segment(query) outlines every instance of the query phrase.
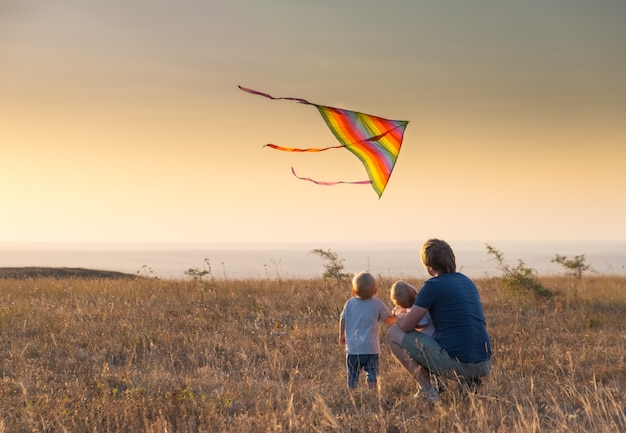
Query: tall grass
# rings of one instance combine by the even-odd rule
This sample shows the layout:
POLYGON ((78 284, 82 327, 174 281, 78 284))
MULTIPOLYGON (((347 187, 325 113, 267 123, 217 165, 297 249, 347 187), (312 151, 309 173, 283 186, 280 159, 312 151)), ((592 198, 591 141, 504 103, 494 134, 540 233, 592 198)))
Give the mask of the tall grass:
MULTIPOLYGON (((378 394, 369 392, 363 382, 359 391, 351 395, 346 389, 344 354, 337 344, 338 316, 350 290, 322 280, 228 280, 209 287, 196 281, 140 279, 131 280, 63 279, 0 280, 0 432, 399 432, 626 432, 626 277, 598 276, 581 278, 553 277, 542 279, 542 284, 560 294, 546 303, 506 292, 498 279, 477 279, 494 347, 494 369, 477 394, 462 393, 452 382, 438 404, 432 408, 412 399, 416 386, 383 343, 378 394)), ((390 277, 379 277, 379 297, 388 303, 390 277)))

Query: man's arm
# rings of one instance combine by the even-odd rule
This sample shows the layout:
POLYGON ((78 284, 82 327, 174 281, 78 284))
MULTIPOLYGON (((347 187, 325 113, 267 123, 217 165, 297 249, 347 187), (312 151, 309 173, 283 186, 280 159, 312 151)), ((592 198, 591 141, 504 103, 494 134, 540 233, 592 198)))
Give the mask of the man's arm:
POLYGON ((399 315, 397 318, 397 326, 405 332, 408 332, 416 328, 419 322, 427 312, 427 309, 414 305, 413 305, 410 310, 406 315, 399 315))

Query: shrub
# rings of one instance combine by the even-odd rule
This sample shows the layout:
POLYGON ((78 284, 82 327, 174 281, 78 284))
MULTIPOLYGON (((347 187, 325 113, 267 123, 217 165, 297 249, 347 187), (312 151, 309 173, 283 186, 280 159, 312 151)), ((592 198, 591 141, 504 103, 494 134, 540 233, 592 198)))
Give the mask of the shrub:
POLYGON ((586 261, 585 254, 575 256, 573 259, 568 259, 567 256, 563 256, 556 254, 552 261, 554 263, 556 263, 564 267, 568 272, 566 272, 567 275, 571 275, 578 279, 581 279, 583 272, 590 270, 593 271, 591 264, 586 264, 585 261, 586 261))
POLYGON ((344 259, 340 258, 337 252, 335 252, 330 249, 327 250, 319 249, 310 250, 310 254, 317 255, 326 260, 324 267, 325 270, 323 274, 323 278, 332 278, 336 279, 338 285, 340 285, 344 278, 351 278, 351 274, 343 272, 344 268, 344 259))
POLYGON ((531 293, 537 298, 549 299, 554 297, 555 293, 542 285, 538 280, 538 276, 536 270, 527 267, 523 261, 519 260, 517 266, 511 267, 504 262, 504 257, 502 252, 488 244, 486 244, 487 253, 494 257, 490 260, 495 260, 497 264, 496 268, 502 272, 501 280, 505 287, 515 292, 522 292, 531 293))

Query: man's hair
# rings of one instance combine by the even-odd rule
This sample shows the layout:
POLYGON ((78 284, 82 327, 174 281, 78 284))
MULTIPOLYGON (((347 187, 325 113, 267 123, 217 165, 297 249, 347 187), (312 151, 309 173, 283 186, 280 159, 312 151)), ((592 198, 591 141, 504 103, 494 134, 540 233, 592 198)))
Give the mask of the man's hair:
POLYGON ((358 297, 364 299, 370 298, 374 296, 376 287, 375 283, 375 279, 371 273, 367 272, 360 272, 355 275, 352 281, 352 289, 354 294, 358 297))
POLYGON ((405 308, 410 308, 414 303, 417 292, 413 286, 407 282, 402 280, 397 280, 399 281, 394 282, 390 290, 390 296, 393 301, 399 306, 405 308))
POLYGON ((421 259, 424 265, 424 266, 433 268, 439 274, 456 272, 456 265, 454 252, 447 242, 434 238, 426 241, 423 245, 421 251, 421 259))

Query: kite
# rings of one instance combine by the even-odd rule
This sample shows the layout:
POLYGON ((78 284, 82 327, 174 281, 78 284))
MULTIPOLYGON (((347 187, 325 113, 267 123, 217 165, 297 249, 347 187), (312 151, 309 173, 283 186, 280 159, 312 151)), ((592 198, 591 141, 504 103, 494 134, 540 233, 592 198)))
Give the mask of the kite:
POLYGON ((404 132, 409 121, 391 120, 363 113, 332 107, 315 104, 301 98, 283 97, 274 97, 268 94, 240 86, 238 86, 242 91, 261 96, 274 100, 286 100, 314 106, 316 107, 329 128, 341 145, 323 148, 308 148, 304 149, 283 147, 272 144, 268 144, 264 146, 283 151, 292 152, 319 152, 332 149, 345 148, 354 154, 363 164, 370 180, 356 181, 345 181, 323 182, 304 177, 298 176, 292 166, 292 174, 302 180, 306 180, 320 185, 353 184, 370 184, 380 199, 393 170, 401 148, 404 132))

